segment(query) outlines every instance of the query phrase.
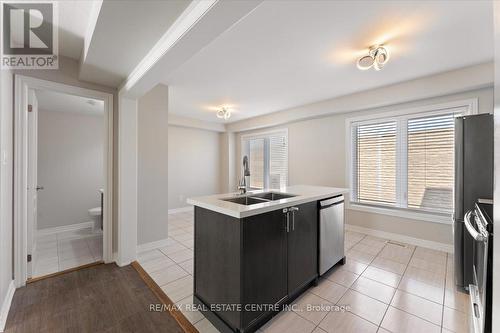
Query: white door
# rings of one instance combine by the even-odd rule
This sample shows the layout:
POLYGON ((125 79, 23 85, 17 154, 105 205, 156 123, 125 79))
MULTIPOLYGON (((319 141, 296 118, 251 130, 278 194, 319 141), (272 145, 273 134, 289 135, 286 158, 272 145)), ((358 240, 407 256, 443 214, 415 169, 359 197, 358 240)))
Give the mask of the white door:
POLYGON ((38 107, 38 103, 34 89, 29 89, 28 94, 28 160, 28 175, 27 212, 28 210, 27 219, 27 245, 28 255, 31 255, 32 260, 28 261, 27 274, 28 278, 32 278, 34 269, 33 264, 35 260, 34 256, 36 252, 37 215, 37 191, 44 188, 38 187, 37 180, 37 151, 38 107))

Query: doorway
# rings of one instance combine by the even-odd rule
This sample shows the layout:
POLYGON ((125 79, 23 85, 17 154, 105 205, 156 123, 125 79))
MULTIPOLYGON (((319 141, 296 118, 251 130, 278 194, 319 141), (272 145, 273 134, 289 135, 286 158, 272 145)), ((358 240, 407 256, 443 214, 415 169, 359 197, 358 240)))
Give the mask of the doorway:
POLYGON ((105 93, 23 76, 15 76, 15 109, 15 169, 14 192, 15 280, 18 287, 24 285, 27 280, 44 276, 100 261, 112 262, 112 205, 112 95, 105 93))

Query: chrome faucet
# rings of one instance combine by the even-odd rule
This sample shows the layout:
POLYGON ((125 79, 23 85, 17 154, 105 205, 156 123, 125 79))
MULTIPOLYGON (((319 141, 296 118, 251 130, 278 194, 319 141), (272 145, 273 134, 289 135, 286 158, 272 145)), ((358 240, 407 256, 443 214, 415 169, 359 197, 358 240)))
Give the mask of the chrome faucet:
POLYGON ((247 191, 246 177, 250 175, 248 159, 249 158, 245 155, 243 158, 243 174, 241 179, 238 184, 238 190, 240 193, 241 194, 245 194, 247 191))
POLYGON ((238 188, 239 194, 245 194, 247 190, 246 185, 245 177, 243 177, 240 181, 237 188, 238 188))

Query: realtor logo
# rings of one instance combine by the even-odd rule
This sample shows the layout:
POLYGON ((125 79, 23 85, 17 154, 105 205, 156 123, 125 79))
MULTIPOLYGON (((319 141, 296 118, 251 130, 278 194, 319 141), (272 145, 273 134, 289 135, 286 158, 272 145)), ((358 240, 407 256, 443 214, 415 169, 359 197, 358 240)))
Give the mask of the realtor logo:
POLYGON ((1 69, 57 69, 58 65, 57 2, 19 2, 1 1, 1 16, 2 20, 1 29, 1 69))

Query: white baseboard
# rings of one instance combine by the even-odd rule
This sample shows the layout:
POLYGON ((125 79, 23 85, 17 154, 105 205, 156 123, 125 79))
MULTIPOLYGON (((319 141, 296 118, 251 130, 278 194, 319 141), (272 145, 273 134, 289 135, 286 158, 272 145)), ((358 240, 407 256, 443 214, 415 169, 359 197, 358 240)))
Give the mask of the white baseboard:
POLYGON ((143 244, 137 246, 137 248, 136 252, 139 253, 152 250, 159 248, 165 247, 167 244, 168 240, 166 239, 164 239, 160 240, 143 244))
POLYGON ((13 297, 14 296, 15 288, 14 280, 12 280, 9 285, 5 298, 3 301, 2 306, 0 312, 0 332, 4 332, 5 327, 10 308, 13 297))
POLYGON ((452 254, 454 249, 453 244, 449 244, 432 241, 399 234, 382 231, 358 226, 349 224, 346 224, 346 230, 358 232, 377 237, 384 238, 413 245, 432 249, 447 252, 452 254))
POLYGON ((86 222, 74 224, 63 226, 55 227, 40 229, 37 232, 37 236, 42 236, 54 234, 63 232, 74 231, 88 228, 93 226, 93 221, 88 221, 90 222, 86 222))
POLYGON ((168 214, 173 214, 183 212, 189 212, 193 211, 193 206, 186 206, 188 207, 183 207, 179 208, 171 209, 168 210, 168 214))

